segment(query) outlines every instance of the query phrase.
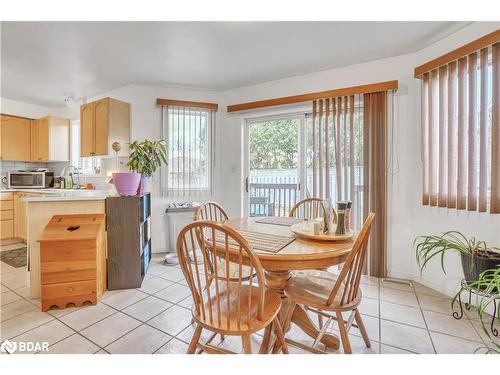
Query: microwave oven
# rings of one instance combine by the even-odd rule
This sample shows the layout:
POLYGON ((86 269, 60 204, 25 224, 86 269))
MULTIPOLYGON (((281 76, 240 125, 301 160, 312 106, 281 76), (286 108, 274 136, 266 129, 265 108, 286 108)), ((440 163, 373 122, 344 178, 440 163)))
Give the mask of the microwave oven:
POLYGON ((18 171, 16 172, 8 172, 8 181, 7 179, 8 188, 32 188, 52 188, 54 185, 54 172, 24 172, 18 171))

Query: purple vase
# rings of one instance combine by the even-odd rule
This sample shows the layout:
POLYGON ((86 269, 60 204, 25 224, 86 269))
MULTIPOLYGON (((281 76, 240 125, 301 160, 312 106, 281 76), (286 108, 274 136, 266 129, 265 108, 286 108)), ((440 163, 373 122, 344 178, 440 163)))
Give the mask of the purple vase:
POLYGON ((118 193, 123 196, 134 196, 137 194, 137 190, 141 179, 141 175, 137 173, 133 172, 128 172, 126 173, 113 173, 112 175, 114 184, 118 193))

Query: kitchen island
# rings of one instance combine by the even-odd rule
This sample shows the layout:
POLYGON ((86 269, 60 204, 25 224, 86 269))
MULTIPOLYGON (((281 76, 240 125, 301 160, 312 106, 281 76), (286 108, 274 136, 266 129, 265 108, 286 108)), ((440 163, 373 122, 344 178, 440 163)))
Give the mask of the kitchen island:
POLYGON ((40 245, 38 240, 45 227, 54 215, 93 213, 105 213, 105 200, 109 193, 104 191, 66 190, 58 190, 45 194, 29 197, 21 198, 22 202, 26 203, 27 223, 28 270, 30 291, 31 298, 40 298, 40 245))

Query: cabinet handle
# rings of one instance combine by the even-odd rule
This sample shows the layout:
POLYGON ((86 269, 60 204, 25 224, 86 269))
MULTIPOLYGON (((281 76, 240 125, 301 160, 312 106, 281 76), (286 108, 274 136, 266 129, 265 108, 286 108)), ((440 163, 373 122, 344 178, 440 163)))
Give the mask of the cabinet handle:
POLYGON ((38 160, 41 160, 43 158, 39 157, 38 160))

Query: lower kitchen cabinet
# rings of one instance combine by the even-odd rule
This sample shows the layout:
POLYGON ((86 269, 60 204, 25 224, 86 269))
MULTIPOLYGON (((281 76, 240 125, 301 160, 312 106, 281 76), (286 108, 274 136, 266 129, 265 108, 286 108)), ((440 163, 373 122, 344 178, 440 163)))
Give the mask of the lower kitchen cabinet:
POLYGON ((30 193, 15 192, 13 201, 14 205, 14 237, 19 238, 25 241, 27 240, 27 208, 26 203, 21 201, 21 198, 30 197, 38 194, 30 193))
POLYGON ((11 192, 2 192, 0 195, 0 239, 6 239, 14 237, 14 203, 13 205, 14 194, 11 192))

